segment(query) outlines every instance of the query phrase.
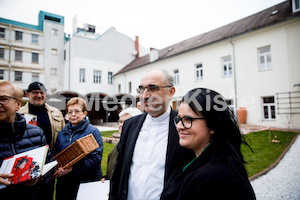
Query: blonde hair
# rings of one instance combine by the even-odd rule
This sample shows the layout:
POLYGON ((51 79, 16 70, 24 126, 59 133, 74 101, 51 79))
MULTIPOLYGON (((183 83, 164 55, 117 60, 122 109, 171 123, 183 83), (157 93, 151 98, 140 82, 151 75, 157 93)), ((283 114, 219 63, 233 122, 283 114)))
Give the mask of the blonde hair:
POLYGON ((12 91, 12 93, 13 97, 14 97, 19 100, 22 99, 24 93, 22 89, 16 85, 14 85, 8 81, 4 80, 1 80, 0 83, 0 87, 7 86, 11 87, 12 91))
POLYGON ((72 98, 68 101, 66 107, 68 111, 68 107, 72 105, 79 104, 81 106, 82 110, 83 111, 87 111, 86 105, 86 101, 82 98, 78 97, 74 97, 72 98))

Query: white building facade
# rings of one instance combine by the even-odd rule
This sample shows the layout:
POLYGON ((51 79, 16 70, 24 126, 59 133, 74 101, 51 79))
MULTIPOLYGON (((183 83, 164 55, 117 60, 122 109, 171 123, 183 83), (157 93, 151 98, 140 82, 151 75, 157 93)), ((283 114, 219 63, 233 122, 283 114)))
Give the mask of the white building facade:
POLYGON ((140 83, 140 79, 147 71, 157 68, 164 69, 173 74, 175 83, 176 92, 171 105, 176 109, 181 98, 190 90, 196 88, 208 88, 216 91, 223 95, 229 104, 236 110, 244 106, 247 111, 247 124, 276 127, 300 129, 300 59, 299 55, 300 49, 300 17, 299 12, 292 12, 292 1, 287 1, 256 14, 220 28, 184 41, 161 50, 152 50, 150 54, 132 62, 115 75, 115 91, 127 92, 137 97, 136 89, 140 83), (127 90, 123 85, 130 85, 135 89, 127 90))
POLYGON ((4 80, 8 80, 16 84, 25 91, 29 84, 34 81, 44 82, 47 88, 53 88, 56 86, 51 83, 54 77, 48 76, 50 70, 50 66, 62 67, 63 59, 54 59, 51 54, 51 49, 56 49, 58 52, 63 51, 64 25, 64 18, 61 16, 41 11, 39 12, 39 23, 37 26, 11 20, 0 18, 0 79, 4 80))
POLYGON ((102 93, 105 95, 111 96, 115 95, 113 75, 129 63, 136 58, 137 53, 144 55, 149 52, 138 43, 138 38, 134 40, 119 32, 113 27, 102 34, 98 34, 91 32, 81 30, 73 34, 70 40, 65 45, 66 52, 64 72, 64 91, 75 91, 81 95, 85 95, 91 93, 102 93))

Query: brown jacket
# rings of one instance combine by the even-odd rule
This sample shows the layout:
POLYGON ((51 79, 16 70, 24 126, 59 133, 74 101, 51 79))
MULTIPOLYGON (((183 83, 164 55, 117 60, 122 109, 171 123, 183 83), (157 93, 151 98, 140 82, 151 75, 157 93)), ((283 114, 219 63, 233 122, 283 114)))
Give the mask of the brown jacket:
MULTIPOLYGON (((46 106, 47 111, 51 126, 52 136, 52 142, 50 145, 49 143, 51 151, 52 150, 54 145, 55 144, 58 133, 65 125, 64 117, 63 116, 61 112, 56 108, 49 105, 45 103, 45 108, 46 106)), ((18 112, 22 114, 29 113, 29 104, 28 101, 25 105, 20 108, 18 112)))

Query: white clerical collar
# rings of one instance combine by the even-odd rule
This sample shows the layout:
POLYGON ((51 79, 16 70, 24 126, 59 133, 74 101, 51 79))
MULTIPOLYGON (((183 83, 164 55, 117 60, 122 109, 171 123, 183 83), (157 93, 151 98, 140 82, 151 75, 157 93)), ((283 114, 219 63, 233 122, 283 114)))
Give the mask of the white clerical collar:
POLYGON ((169 117, 171 110, 170 106, 167 111, 158 117, 152 117, 152 116, 148 114, 147 118, 148 116, 152 121, 156 122, 160 122, 165 120, 165 119, 169 117))

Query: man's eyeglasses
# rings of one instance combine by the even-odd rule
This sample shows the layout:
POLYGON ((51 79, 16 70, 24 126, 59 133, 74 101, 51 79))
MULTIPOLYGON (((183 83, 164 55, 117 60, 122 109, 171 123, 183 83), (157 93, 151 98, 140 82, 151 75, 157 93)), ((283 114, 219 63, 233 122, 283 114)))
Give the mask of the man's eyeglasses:
POLYGON ((206 119, 203 117, 199 118, 195 118, 187 116, 182 117, 182 118, 178 116, 177 115, 174 119, 175 126, 176 125, 181 121, 183 126, 184 126, 185 129, 188 129, 192 127, 192 122, 195 120, 202 119, 206 119))
POLYGON ((148 92, 153 92, 157 91, 161 88, 168 88, 173 86, 163 86, 151 85, 153 84, 149 85, 146 87, 140 85, 137 90, 138 94, 139 92, 140 94, 145 92, 145 88, 146 90, 147 88, 148 92))
POLYGON ((44 91, 31 91, 32 94, 35 95, 41 94, 42 96, 44 93, 44 91))
POLYGON ((78 114, 84 111, 75 110, 74 111, 70 111, 66 112, 69 114, 67 115, 72 115, 73 113, 78 114))
POLYGON ((8 104, 10 100, 10 99, 14 99, 18 100, 14 97, 6 96, 0 96, 0 104, 5 105, 3 104, 8 104))

